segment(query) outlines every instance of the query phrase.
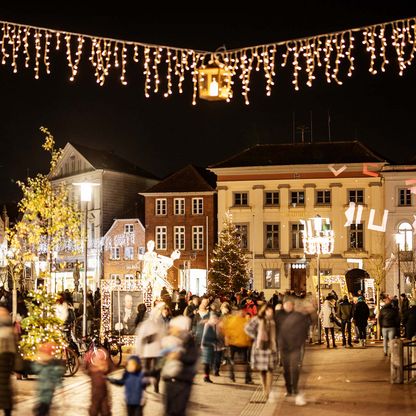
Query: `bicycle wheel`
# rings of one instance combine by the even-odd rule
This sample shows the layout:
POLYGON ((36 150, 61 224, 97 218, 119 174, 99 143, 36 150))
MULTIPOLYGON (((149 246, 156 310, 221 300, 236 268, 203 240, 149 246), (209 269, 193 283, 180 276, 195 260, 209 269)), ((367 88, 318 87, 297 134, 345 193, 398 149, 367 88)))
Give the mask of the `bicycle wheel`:
POLYGON ((64 357, 66 370, 64 376, 66 377, 70 377, 74 375, 78 371, 79 367, 79 360, 77 354, 70 348, 66 348, 64 353, 63 355, 64 357))
POLYGON ((108 344, 108 349, 110 354, 110 358, 113 363, 115 366, 119 366, 121 364, 122 358, 122 352, 121 345, 115 341, 110 341, 108 344))

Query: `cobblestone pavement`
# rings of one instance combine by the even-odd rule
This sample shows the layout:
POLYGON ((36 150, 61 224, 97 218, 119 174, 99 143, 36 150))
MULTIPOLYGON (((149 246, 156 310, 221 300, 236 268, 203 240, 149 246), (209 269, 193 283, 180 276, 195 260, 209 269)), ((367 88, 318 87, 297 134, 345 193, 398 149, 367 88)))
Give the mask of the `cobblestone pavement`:
POLYGON ((284 384, 282 378, 278 381, 276 402, 274 405, 268 404, 264 407, 262 416, 270 415, 274 407, 274 416, 281 416, 290 414, 292 416, 308 416, 312 414, 322 416, 334 416, 373 415, 382 416, 393 415, 408 416, 416 414, 416 384, 390 385, 390 367, 389 359, 383 355, 381 344, 374 344, 365 349, 360 348, 344 349, 339 347, 335 350, 318 347, 314 347, 307 349, 301 376, 301 385, 308 403, 305 407, 295 407, 294 403, 284 398, 284 384))
MULTIPOLYGON (((339 348, 335 350, 316 346, 307 348, 301 376, 301 386, 308 404, 304 407, 296 407, 293 402, 284 398, 284 385, 283 378, 277 375, 270 400, 265 403, 258 377, 254 375, 255 385, 244 385, 244 373, 237 373, 237 382, 232 384, 226 376, 213 377, 214 384, 204 384, 200 373, 196 377, 188 412, 188 416, 210 415, 237 416, 309 416, 316 413, 320 416, 348 415, 385 416, 395 414, 402 416, 416 415, 416 384, 390 385, 389 360, 383 356, 382 346, 374 344, 365 349, 358 348, 348 349, 339 348)), ((87 377, 80 372, 76 376, 64 380, 64 386, 55 397, 52 416, 87 416, 90 399, 89 382, 87 377)), ((36 379, 26 381, 15 381, 17 406, 14 414, 21 416, 29 416, 34 403, 33 395, 36 379)), ((148 388, 147 401, 143 416, 163 416, 163 395, 154 393, 152 388, 148 388)), ((113 409, 113 416, 126 416, 122 387, 111 386, 113 409)))
MULTIPOLYGON (((232 384, 227 377, 213 377, 214 384, 204 384, 201 374, 197 375, 189 406, 189 416, 202 415, 206 416, 220 414, 226 416, 255 416, 260 414, 265 404, 258 379, 254 385, 244 385, 244 374, 237 373, 237 382, 232 384)), ((89 381, 85 375, 79 373, 71 378, 65 379, 64 387, 55 395, 52 416, 80 416, 87 415, 90 401, 89 381)), ((21 416, 30 415, 35 401, 33 396, 36 380, 20 381, 15 383, 17 393, 16 398, 17 403, 14 414, 21 416)), ((147 394, 147 401, 144 412, 144 416, 163 416, 163 395, 154 393, 153 388, 149 386, 147 394)), ((111 385, 113 416, 125 416, 126 412, 124 407, 123 388, 111 385)), ((121 371, 113 375, 119 377, 121 371)))

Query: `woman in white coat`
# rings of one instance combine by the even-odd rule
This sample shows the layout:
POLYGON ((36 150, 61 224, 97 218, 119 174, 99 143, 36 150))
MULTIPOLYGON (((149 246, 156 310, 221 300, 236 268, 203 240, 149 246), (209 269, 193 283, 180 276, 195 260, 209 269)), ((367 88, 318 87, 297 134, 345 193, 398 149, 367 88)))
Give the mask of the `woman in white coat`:
MULTIPOLYGON (((136 333, 137 337, 136 342, 136 353, 143 361, 143 366, 145 370, 150 371, 158 370, 159 366, 159 361, 161 357, 161 340, 166 334, 166 326, 162 319, 162 311, 166 306, 164 302, 160 302, 152 309, 149 315, 149 318, 141 322, 138 327, 136 333)), ((154 388, 156 393, 159 392, 160 370, 157 374, 154 388)))
POLYGON ((324 329, 325 333, 327 348, 330 348, 329 333, 331 333, 332 341, 333 348, 337 348, 335 341, 334 327, 335 325, 333 321, 336 315, 334 306, 330 298, 326 298, 322 306, 319 318, 322 320, 322 325, 324 329))

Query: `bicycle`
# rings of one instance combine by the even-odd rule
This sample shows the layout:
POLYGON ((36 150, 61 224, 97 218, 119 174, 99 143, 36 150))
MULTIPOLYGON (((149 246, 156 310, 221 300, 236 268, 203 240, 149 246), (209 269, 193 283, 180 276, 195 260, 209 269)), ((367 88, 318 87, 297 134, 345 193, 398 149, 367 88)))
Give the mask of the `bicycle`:
POLYGON ((60 358, 65 364, 65 370, 66 368, 64 375, 66 377, 70 377, 76 374, 79 368, 80 362, 79 364, 79 359, 77 354, 73 349, 69 347, 65 347, 60 358))
POLYGON ((106 350, 108 354, 108 357, 117 368, 120 365, 122 360, 122 344, 116 338, 112 337, 110 332, 105 332, 104 338, 102 342, 99 336, 98 329, 95 329, 91 338, 84 340, 77 340, 74 336, 73 341, 75 349, 78 354, 80 358, 85 359, 86 354, 90 354, 89 359, 93 359, 97 354, 101 354, 102 349, 106 350))

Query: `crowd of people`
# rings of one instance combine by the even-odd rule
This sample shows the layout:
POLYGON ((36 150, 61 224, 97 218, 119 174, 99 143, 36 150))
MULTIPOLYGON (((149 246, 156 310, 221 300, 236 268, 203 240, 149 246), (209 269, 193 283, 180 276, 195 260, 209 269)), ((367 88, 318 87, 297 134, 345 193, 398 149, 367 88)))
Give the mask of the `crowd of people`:
MULTIPOLYGON (((274 294, 271 299, 266 299, 264 293, 243 289, 230 296, 198 296, 182 291, 168 292, 165 287, 149 312, 141 304, 137 307, 134 354, 128 359, 122 377, 117 379, 109 374, 115 369, 105 350, 98 350, 84 358, 84 369, 91 379, 92 398, 89 415, 111 415, 111 405, 108 383, 124 386, 127 415, 138 416, 142 414, 146 396, 145 389, 151 387, 159 394, 161 379, 164 385, 165 415, 185 415, 199 363, 202 365, 204 384, 214 383, 225 367, 230 383, 236 383, 236 362, 243 367, 245 384, 253 384, 253 374, 258 373, 266 401, 271 396, 274 373, 279 366, 283 367, 287 398, 293 397, 295 405, 307 404, 299 389, 299 377, 306 343, 316 343, 320 318, 327 348, 337 348, 339 330, 342 346, 351 348, 355 342, 365 349, 370 319, 377 317, 381 327, 385 356, 389 353, 389 340, 400 335, 400 327, 404 328, 404 336, 411 338, 416 335, 416 301, 411 301, 403 294, 399 299, 382 294, 380 304, 381 308, 377 315, 372 304, 368 304, 363 294, 359 293, 354 297, 344 296, 340 297, 333 291, 323 299, 320 314, 318 318, 316 299, 312 294, 287 292, 274 294)), ((2 292, 0 298, 0 366, 0 407, 6 415, 11 415, 12 401, 10 374, 14 370, 12 357, 16 354, 16 326, 12 325, 7 293, 2 292)), ((55 347, 52 343, 40 344, 38 351, 39 360, 33 365, 33 372, 38 374, 37 404, 34 410, 36 416, 48 415, 54 393, 61 383, 63 375, 63 366, 54 356, 55 347)), ((65 292, 59 296, 56 306, 57 315, 65 322, 76 321, 83 313, 82 295, 65 292)), ((90 322, 100 317, 95 313, 100 301, 100 293, 87 294, 90 322)), ((25 317, 24 293, 18 295, 18 314, 25 317)))
MULTIPOLYGON (((64 321, 65 325, 73 327, 77 335, 81 336, 81 324, 83 313, 83 292, 81 288, 79 291, 72 291, 66 290, 58 294, 56 311, 57 317, 64 321)), ((91 334, 94 326, 99 327, 99 322, 101 318, 101 295, 100 290, 98 287, 94 292, 90 290, 87 291, 87 305, 86 309, 87 325, 87 333, 91 334)), ((29 299, 29 292, 17 290, 17 324, 28 315, 26 303, 29 299)), ((7 290, 2 287, 0 290, 0 304, 12 314, 12 292, 7 290)))

